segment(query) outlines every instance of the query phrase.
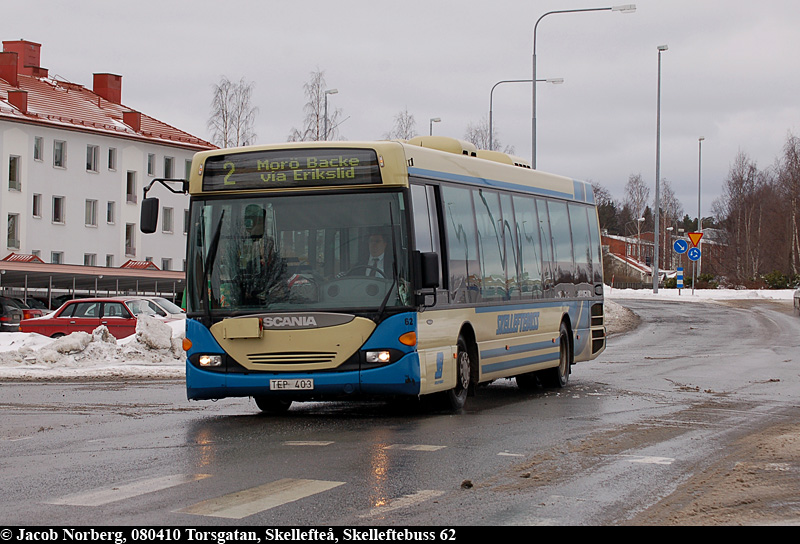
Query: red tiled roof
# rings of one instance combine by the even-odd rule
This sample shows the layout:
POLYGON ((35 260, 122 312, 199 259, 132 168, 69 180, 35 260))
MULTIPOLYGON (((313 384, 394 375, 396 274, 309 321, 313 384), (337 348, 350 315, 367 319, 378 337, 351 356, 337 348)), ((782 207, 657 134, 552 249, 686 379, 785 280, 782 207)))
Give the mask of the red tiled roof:
POLYGON ((160 270, 152 261, 141 261, 129 260, 119 267, 121 268, 138 269, 151 269, 160 270))
POLYGON ((44 263, 41 258, 35 255, 31 255, 11 253, 3 259, 3 261, 12 262, 31 262, 44 263))
POLYGON ((102 133, 112 136, 145 140, 155 143, 202 150, 217 147, 210 143, 142 113, 139 133, 123 122, 123 112, 133 111, 128 106, 111 102, 81 85, 47 77, 37 77, 20 74, 18 78, 19 86, 15 87, 4 80, 0 78, 0 119, 56 126, 63 128, 102 133), (8 91, 27 91, 27 112, 20 111, 8 101, 8 91))

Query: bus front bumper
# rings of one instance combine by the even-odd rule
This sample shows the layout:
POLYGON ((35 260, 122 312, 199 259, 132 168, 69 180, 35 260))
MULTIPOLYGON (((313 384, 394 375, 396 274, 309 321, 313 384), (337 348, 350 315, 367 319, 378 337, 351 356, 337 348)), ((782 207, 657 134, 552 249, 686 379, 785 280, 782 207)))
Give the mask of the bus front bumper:
POLYGON ((418 396, 420 392, 420 368, 418 353, 409 353, 396 362, 383 367, 343 372, 288 373, 225 373, 213 372, 197 368, 187 361, 186 372, 187 398, 191 400, 207 400, 233 397, 270 396, 287 400, 307 401, 364 398, 394 396, 418 396), (293 390, 279 390, 271 389, 271 380, 290 382, 297 380, 313 380, 313 389, 293 390))

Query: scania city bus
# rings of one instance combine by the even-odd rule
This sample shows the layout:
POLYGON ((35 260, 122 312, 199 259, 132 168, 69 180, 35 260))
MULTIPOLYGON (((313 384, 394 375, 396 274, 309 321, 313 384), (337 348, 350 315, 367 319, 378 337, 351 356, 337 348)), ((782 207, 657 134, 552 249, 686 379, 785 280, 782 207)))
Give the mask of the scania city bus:
MULTIPOLYGON (((261 411, 287 411, 292 401, 437 396, 444 405, 458 411, 478 385, 513 376, 519 387, 566 387, 573 364, 595 358, 604 349, 603 278, 598 220, 592 190, 588 183, 533 170, 524 161, 498 152, 478 151, 469 143, 442 137, 421 137, 402 142, 311 142, 202 151, 194 157, 189 180, 156 180, 190 194, 187 266, 186 385, 189 400, 252 397, 261 411)), ((144 232, 156 230, 158 202, 145 191, 141 227, 144 232)))

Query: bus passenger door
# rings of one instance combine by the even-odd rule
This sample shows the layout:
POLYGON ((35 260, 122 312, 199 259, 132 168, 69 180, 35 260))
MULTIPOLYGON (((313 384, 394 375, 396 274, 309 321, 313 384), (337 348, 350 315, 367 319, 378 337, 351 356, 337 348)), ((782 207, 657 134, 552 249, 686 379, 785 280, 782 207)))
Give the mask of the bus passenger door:
POLYGON ((439 257, 439 286, 436 290, 436 301, 447 301, 448 291, 444 281, 447 276, 444 266, 445 259, 443 258, 440 240, 437 199, 437 187, 430 185, 411 185, 411 190, 415 243, 415 249, 421 252, 435 252, 439 257))

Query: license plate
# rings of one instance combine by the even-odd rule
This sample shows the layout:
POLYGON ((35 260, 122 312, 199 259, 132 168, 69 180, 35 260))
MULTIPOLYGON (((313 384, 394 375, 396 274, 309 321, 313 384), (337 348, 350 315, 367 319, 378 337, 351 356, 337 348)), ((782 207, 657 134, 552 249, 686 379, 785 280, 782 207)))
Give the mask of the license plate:
POLYGON ((314 379, 270 379, 270 390, 276 391, 281 390, 314 390, 314 379))

